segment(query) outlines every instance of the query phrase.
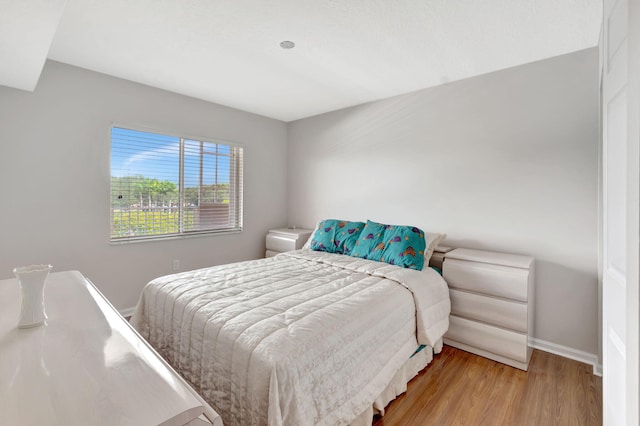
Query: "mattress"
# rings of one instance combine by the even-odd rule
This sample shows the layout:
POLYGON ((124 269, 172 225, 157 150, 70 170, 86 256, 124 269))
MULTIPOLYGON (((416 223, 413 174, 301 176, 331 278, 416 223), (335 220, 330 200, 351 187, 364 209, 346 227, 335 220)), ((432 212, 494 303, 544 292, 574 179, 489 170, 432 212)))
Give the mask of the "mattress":
POLYGON ((442 277, 430 268, 417 271, 372 261, 303 249, 270 258, 213 267, 157 278, 145 286, 131 323, 193 386, 218 412, 226 425, 277 425, 348 424, 370 407, 413 353, 419 343, 435 347, 447 329, 450 305, 447 287, 442 277))

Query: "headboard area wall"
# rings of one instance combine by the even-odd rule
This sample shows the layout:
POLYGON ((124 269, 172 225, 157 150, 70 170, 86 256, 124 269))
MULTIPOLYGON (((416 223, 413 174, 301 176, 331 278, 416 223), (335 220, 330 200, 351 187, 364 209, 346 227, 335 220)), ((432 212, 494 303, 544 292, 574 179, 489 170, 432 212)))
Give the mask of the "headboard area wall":
POLYGON ((448 233, 444 245, 529 255, 536 258, 535 338, 591 354, 598 354, 598 121, 598 50, 594 48, 298 121, 289 124, 288 171, 288 223, 312 228, 319 219, 333 217, 415 225, 429 232, 448 233))

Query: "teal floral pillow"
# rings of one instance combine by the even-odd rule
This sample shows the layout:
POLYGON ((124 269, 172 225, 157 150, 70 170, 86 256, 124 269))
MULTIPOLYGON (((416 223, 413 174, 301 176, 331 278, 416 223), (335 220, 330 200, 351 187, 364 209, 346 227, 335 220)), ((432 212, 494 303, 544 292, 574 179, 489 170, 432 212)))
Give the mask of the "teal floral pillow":
POLYGON ((310 244, 310 249, 318 251, 322 251, 341 254, 350 254, 355 246, 357 239, 365 225, 363 222, 353 222, 331 219, 320 221, 318 228, 314 234, 310 244))
POLYGON ((368 221, 357 242, 357 245, 352 254, 355 257, 384 262, 394 265, 418 270, 422 270, 424 263, 424 255, 426 246, 424 233, 420 228, 409 226, 387 225, 368 221))
POLYGON ((355 247, 357 240, 366 224, 362 222, 358 222, 338 221, 334 239, 337 244, 338 249, 338 253, 349 255, 351 255, 355 247))
POLYGON ((424 266, 424 257, 426 245, 423 231, 417 227, 405 226, 388 225, 384 235, 384 240, 385 246, 380 261, 411 269, 422 270, 424 266))
POLYGON ((368 220, 355 244, 355 247, 351 254, 354 257, 379 261, 382 256, 382 251, 384 248, 384 234, 386 229, 386 225, 374 222, 368 220))
POLYGON ((323 251, 333 253, 337 253, 337 246, 334 239, 338 221, 333 219, 329 219, 320 222, 316 231, 313 236, 310 246, 311 249, 317 251, 323 251))

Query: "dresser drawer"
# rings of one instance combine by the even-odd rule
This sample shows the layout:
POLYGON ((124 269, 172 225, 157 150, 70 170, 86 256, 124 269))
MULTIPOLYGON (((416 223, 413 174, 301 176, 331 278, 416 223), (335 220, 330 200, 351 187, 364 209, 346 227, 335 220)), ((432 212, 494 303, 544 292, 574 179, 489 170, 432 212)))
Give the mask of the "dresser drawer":
POLYGON ((451 307, 451 313, 458 316, 484 322, 524 333, 528 333, 528 312, 526 303, 501 299, 454 289, 450 289, 451 307))
POLYGON ((528 362, 528 338, 526 334, 511 331, 451 315, 449 329, 444 338, 449 339, 453 341, 462 342, 469 346, 475 347, 516 361, 524 363, 528 362))
POLYGON ((474 292, 526 302, 528 299, 528 290, 529 270, 505 266, 454 259, 447 257, 444 263, 444 275, 446 280, 450 287, 457 288, 474 292))
POLYGON ((282 252, 291 251, 296 249, 296 243, 297 239, 292 239, 292 238, 276 234, 269 233, 266 237, 266 248, 271 251, 282 252))

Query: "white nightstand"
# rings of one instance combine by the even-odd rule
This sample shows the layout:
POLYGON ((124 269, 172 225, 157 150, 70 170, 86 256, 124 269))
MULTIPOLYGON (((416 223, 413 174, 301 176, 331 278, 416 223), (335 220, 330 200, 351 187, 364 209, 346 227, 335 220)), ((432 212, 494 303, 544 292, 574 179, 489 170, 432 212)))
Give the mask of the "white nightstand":
POLYGON ((282 252, 290 251, 300 249, 305 243, 311 235, 313 231, 308 229, 296 228, 294 229, 286 228, 271 229, 266 236, 266 250, 265 257, 270 257, 282 252))
POLYGON ((444 256, 443 275, 450 288, 451 304, 450 327, 444 338, 444 343, 500 362, 527 371, 532 349, 528 344, 529 336, 533 335, 534 289, 534 261, 532 257, 468 249, 455 249, 444 256))

